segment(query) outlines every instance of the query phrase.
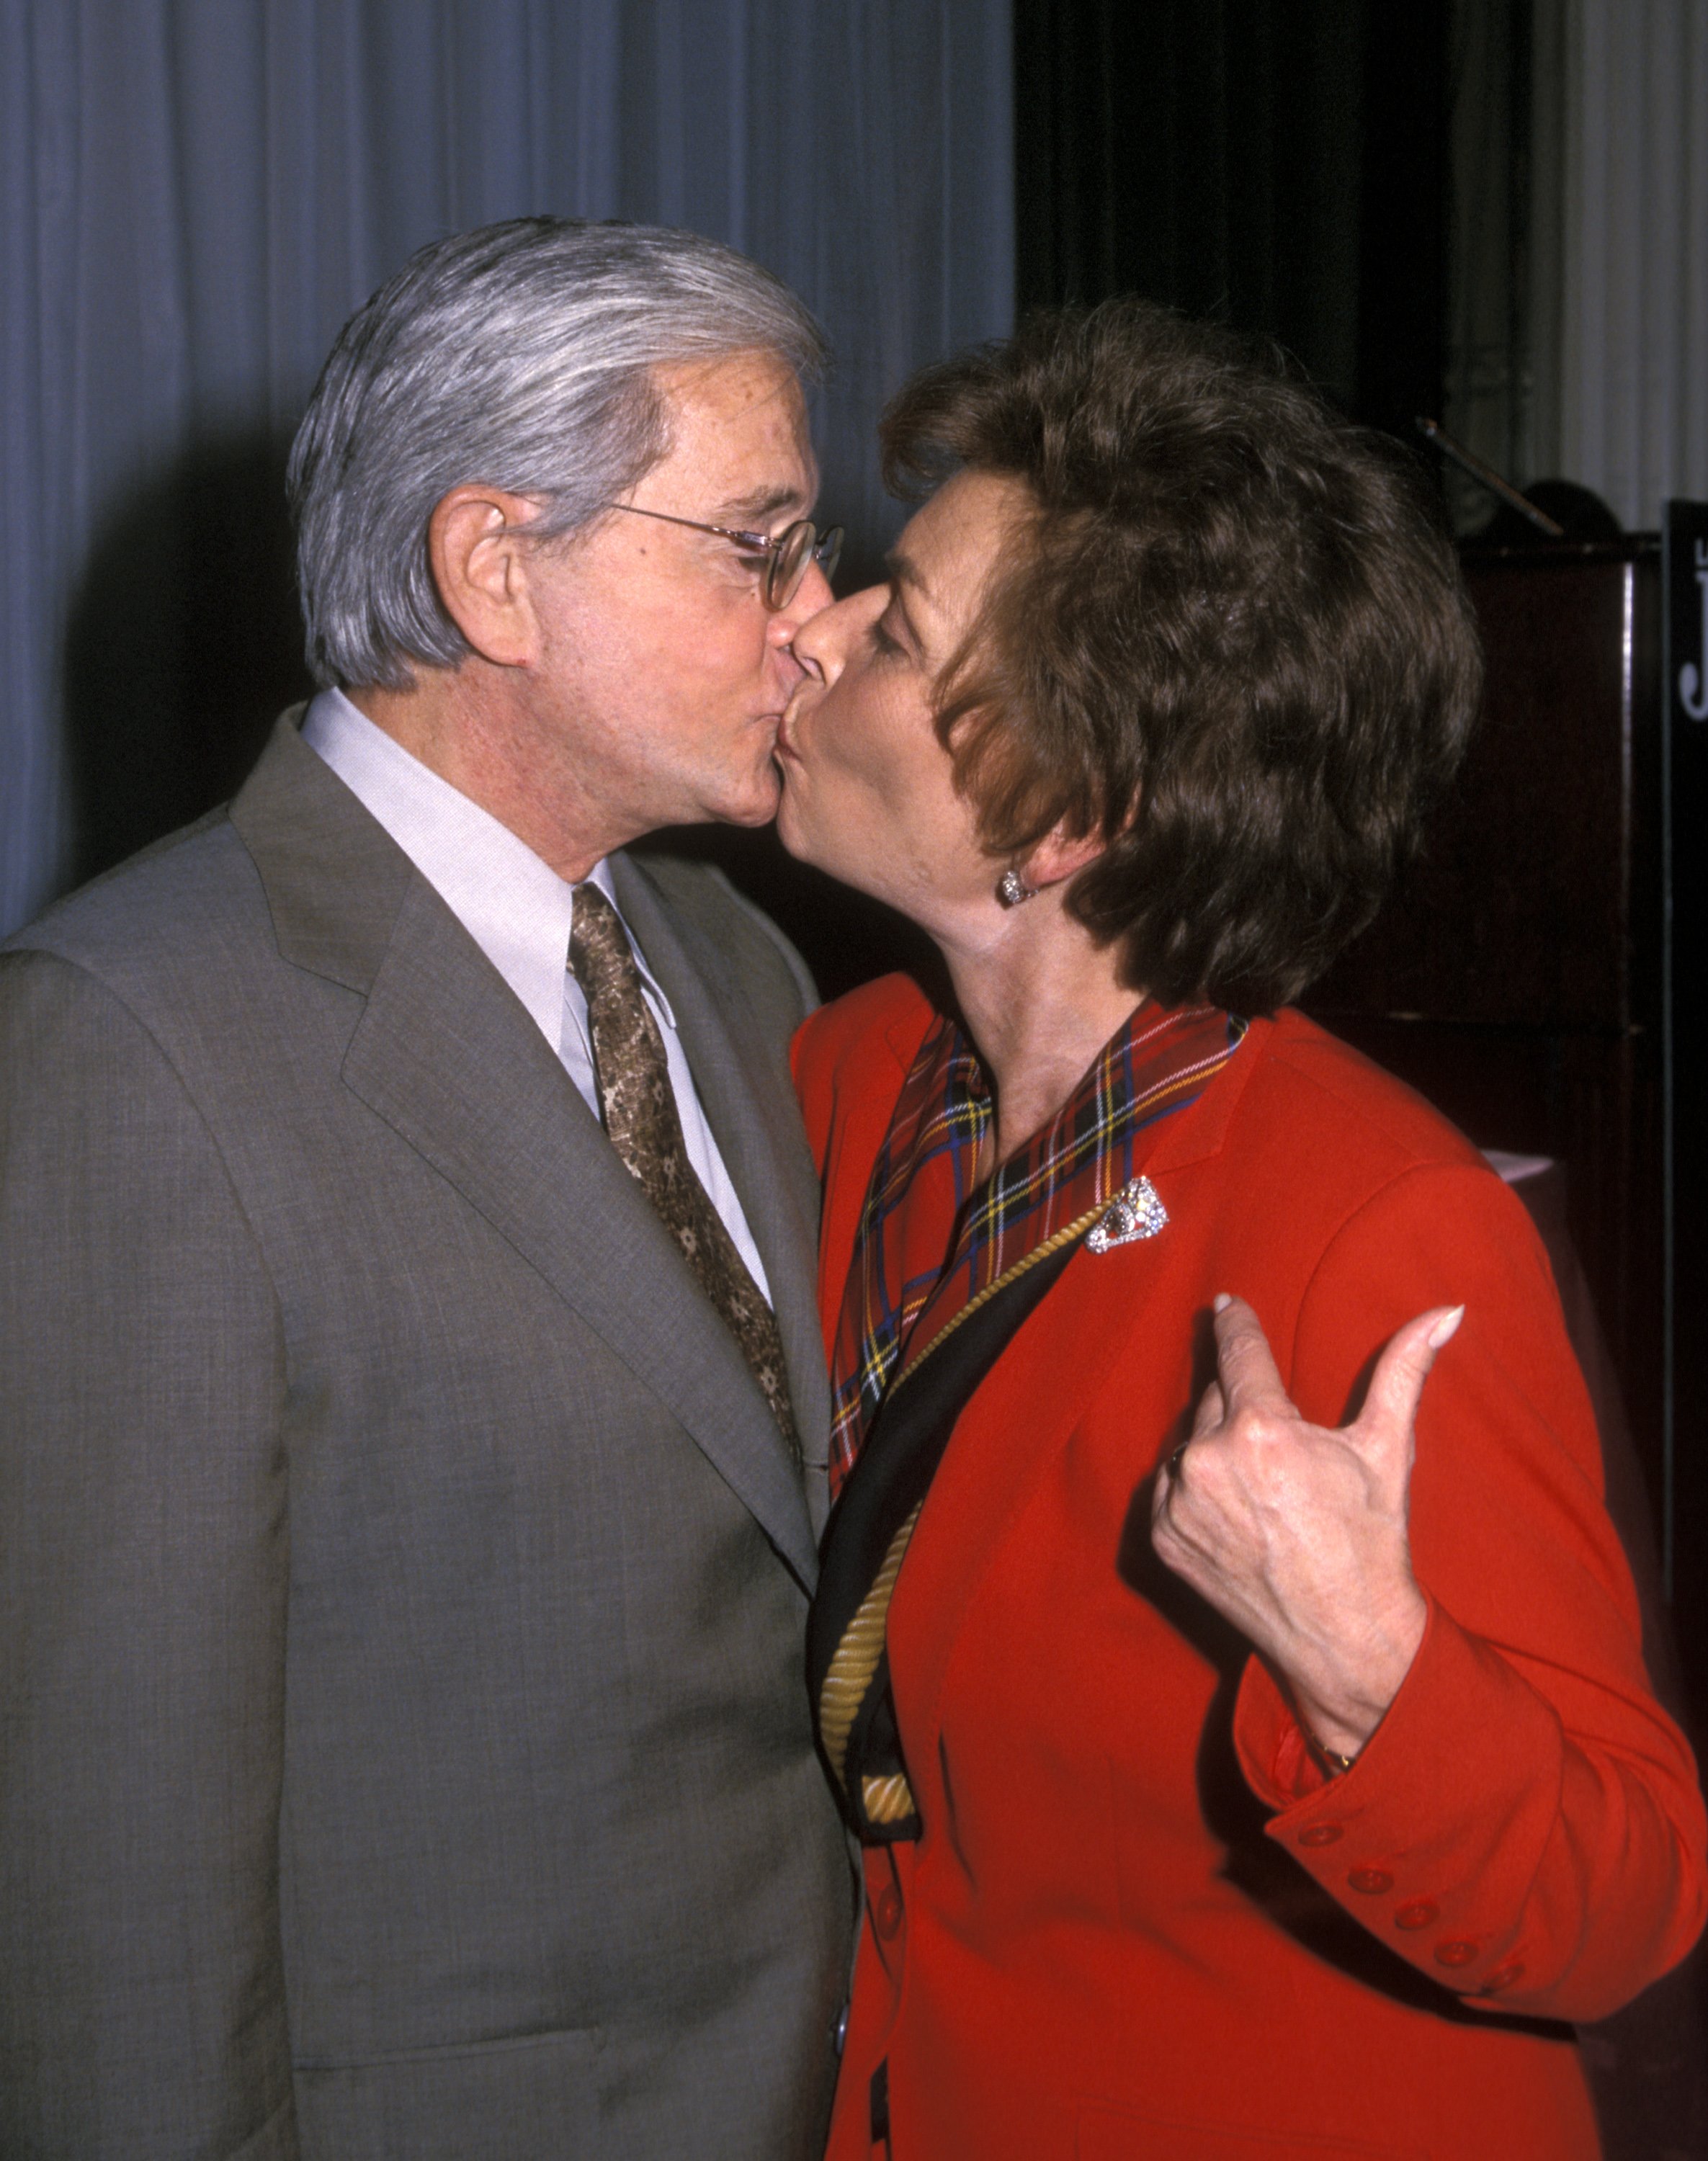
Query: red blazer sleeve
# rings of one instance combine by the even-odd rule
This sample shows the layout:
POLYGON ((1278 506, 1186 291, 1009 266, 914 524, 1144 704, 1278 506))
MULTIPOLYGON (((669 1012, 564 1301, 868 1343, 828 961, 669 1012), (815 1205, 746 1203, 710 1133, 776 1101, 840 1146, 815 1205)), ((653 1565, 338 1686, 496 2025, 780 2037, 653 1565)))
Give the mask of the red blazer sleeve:
POLYGON ((1520 1205, 1491 1174, 1465 1164, 1412 1168, 1374 1194, 1329 1243, 1299 1305, 1291 1345, 1274 1345, 1298 1407, 1317 1423, 1339 1424, 1350 1414, 1372 1355, 1401 1323, 1430 1305, 1464 1302, 1465 1322, 1436 1362, 1420 1409, 1409 1512, 1414 1570, 1429 1604, 1426 1635, 1398 1696, 1350 1773, 1329 1782, 1315 1765, 1282 1695, 1258 1660, 1248 1664, 1236 1710, 1235 1737, 1248 1783, 1277 1813, 1268 1830, 1350 1913, 1425 1972, 1487 2007, 1583 2021, 1606 2016, 1685 1954, 1705 1914, 1705 1818, 1690 1748, 1653 1697, 1643 1665, 1637 1603, 1618 1540, 1601 1505, 1599 1443, 1544 1252, 1520 1205))

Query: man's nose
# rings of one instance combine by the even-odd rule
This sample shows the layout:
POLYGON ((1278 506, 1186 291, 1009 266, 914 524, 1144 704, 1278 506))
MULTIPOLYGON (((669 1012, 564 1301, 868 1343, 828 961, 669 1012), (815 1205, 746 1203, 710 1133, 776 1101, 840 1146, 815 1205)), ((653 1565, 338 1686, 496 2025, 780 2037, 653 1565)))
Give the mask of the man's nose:
POLYGON ((834 602, 834 594, 816 558, 810 558, 799 586, 786 605, 771 617, 770 629, 774 643, 791 643, 802 626, 834 602))
POLYGON ((815 613, 832 604, 835 598, 834 591, 818 555, 810 556, 800 589, 791 605, 809 613, 815 613))

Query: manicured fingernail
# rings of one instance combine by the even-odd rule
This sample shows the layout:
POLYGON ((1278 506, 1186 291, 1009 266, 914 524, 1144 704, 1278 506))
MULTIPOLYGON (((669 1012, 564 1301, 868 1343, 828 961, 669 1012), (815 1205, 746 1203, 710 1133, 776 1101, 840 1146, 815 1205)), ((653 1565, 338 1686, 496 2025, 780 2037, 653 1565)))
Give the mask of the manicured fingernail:
POLYGON ((1441 1316, 1429 1333, 1427 1341, 1431 1348, 1440 1349, 1454 1336, 1460 1325, 1465 1312, 1465 1306, 1461 1304, 1441 1316))
POLYGON ((1225 1310, 1232 1302, 1231 1294, 1223 1293, 1216 1295, 1213 1301, 1213 1310, 1217 1315, 1225 1310))

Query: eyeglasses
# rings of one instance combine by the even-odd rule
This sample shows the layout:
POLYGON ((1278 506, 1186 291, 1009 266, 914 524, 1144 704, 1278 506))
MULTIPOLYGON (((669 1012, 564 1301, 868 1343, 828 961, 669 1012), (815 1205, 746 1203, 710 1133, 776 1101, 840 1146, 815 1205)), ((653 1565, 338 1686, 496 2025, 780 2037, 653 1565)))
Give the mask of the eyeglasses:
POLYGON ((727 528, 627 504, 611 504, 607 507, 719 535, 767 559, 762 592, 766 607, 774 612, 785 608, 796 595, 810 560, 816 562, 827 582, 834 576, 844 539, 844 528, 831 526, 821 534, 811 521, 802 519, 790 523, 780 535, 727 528))

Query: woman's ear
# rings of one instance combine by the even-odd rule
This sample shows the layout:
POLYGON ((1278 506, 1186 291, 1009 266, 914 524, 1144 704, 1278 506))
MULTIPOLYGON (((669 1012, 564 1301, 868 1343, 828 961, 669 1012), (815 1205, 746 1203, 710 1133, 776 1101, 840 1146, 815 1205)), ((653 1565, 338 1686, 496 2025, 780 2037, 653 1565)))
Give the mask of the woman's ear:
POLYGON ((528 499, 485 486, 466 484, 452 489, 434 508, 428 531, 430 560, 436 589, 445 610, 475 652, 496 666, 526 665, 539 659, 540 639, 529 580, 527 526, 538 516, 538 507, 528 499))
POLYGON ((1069 882, 1101 857, 1108 846, 1107 836, 1096 834, 1070 837, 1059 825, 1043 838, 1017 866, 1025 883, 1039 892, 1069 882))

